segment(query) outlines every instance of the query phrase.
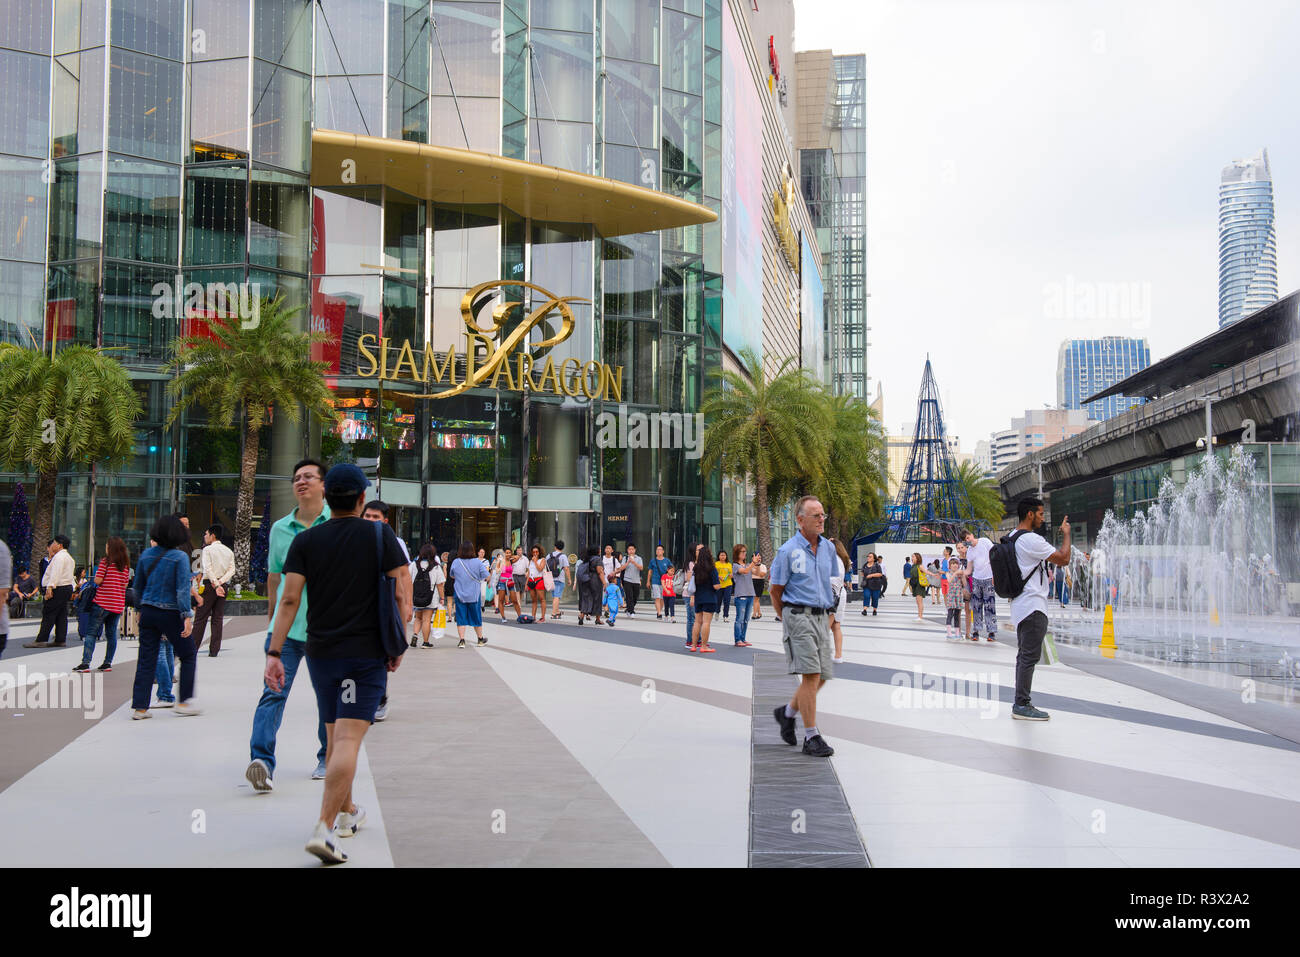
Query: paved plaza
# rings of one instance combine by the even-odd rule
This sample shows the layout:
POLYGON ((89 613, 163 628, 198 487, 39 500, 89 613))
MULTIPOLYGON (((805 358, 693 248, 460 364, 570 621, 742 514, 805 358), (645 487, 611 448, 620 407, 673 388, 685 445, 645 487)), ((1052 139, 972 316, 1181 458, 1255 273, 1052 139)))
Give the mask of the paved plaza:
MULTIPOLYGON (((369 811, 365 829, 346 843, 350 867, 467 866, 1300 866, 1300 720, 1295 706, 1263 699, 1244 705, 1238 688, 1181 680, 1137 659, 1107 661, 1084 649, 1063 647, 1064 663, 1037 669, 1034 702, 1053 714, 1046 724, 1011 720, 1015 636, 1004 630, 996 643, 945 642, 941 608, 927 606, 928 623, 917 623, 913 601, 888 595, 878 617, 861 617, 854 605, 845 627, 845 661, 820 696, 819 728, 837 753, 826 761, 782 744, 770 710, 792 690, 770 608, 749 628, 750 649, 732 648, 730 624, 713 627, 714 656, 684 650, 685 626, 641 614, 610 627, 576 626, 571 609, 560 623, 487 625, 488 646, 458 650, 452 628, 433 650, 412 649, 390 683, 390 717, 366 735, 354 796, 369 811)), ((0 715, 0 811, 13 827, 2 852, 6 866, 321 866, 303 850, 319 807, 321 782, 310 780, 316 752, 314 700, 305 672, 290 697, 279 738, 274 793, 256 796, 244 779, 252 714, 261 686, 263 618, 234 618, 219 658, 199 657, 197 696, 205 714, 185 719, 161 709, 147 722, 128 720, 136 642, 121 642, 113 672, 102 679, 102 715, 88 718, 83 709, 4 706, 0 715)), ((0 674, 39 682, 78 663, 81 647, 24 651, 36 623, 16 625, 0 674)))

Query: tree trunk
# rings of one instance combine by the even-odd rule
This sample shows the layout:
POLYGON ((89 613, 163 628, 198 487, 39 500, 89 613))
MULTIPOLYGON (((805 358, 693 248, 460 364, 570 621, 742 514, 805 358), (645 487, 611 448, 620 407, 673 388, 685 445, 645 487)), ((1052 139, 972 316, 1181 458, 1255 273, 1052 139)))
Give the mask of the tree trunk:
POLYGON ((757 533, 758 549, 764 563, 770 565, 774 555, 772 544, 770 518, 768 503, 768 490, 765 477, 761 473, 755 476, 755 503, 757 515, 757 533))
POLYGON ((53 521, 58 470, 38 472, 35 517, 33 527, 31 551, 29 558, 29 571, 40 580, 40 563, 46 556, 46 547, 53 534, 53 521))
POLYGON ((259 448, 259 430, 253 423, 251 416, 245 416, 245 437, 241 463, 240 482, 237 499, 234 535, 234 546, 235 576, 232 582, 246 583, 250 581, 250 559, 251 543, 250 534, 256 471, 259 448))

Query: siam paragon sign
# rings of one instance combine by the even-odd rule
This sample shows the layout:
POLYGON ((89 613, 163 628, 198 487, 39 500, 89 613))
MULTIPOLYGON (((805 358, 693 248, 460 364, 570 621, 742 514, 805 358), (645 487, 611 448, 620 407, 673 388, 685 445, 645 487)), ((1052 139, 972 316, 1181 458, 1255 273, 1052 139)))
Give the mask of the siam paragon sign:
POLYGON ((450 398, 475 387, 548 393, 566 397, 621 401, 623 367, 566 357, 557 365, 549 354, 539 369, 535 353, 546 352, 569 338, 575 323, 569 303, 590 301, 579 297, 558 297, 534 284, 516 280, 490 280, 467 290, 459 308, 466 326, 463 377, 458 381, 457 348, 439 354, 426 345, 419 361, 409 339, 398 345, 392 340, 367 333, 358 339, 359 360, 354 375, 393 381, 413 381, 429 386, 445 383, 446 389, 419 394, 416 398, 450 398), (510 329, 506 326, 513 312, 523 307, 521 302, 502 302, 491 309, 491 326, 479 327, 474 312, 475 303, 486 290, 509 287, 534 290, 545 301, 510 329), (554 311, 561 319, 559 330, 538 342, 529 342, 529 334, 554 311))

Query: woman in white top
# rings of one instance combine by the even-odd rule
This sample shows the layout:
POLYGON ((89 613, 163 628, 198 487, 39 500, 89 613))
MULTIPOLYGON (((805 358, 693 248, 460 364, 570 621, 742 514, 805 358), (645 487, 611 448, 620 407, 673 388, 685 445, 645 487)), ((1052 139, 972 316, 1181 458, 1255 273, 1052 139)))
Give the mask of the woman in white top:
POLYGON ((416 585, 420 586, 420 597, 425 599, 424 602, 417 601, 415 605, 415 630, 411 640, 411 647, 416 647, 419 639, 423 637, 423 647, 432 649, 431 636, 431 625, 434 612, 443 605, 444 598, 445 574, 432 545, 427 543, 421 548, 417 560, 413 563, 414 573, 413 596, 416 585), (423 577, 428 579, 428 593, 424 591, 423 577))

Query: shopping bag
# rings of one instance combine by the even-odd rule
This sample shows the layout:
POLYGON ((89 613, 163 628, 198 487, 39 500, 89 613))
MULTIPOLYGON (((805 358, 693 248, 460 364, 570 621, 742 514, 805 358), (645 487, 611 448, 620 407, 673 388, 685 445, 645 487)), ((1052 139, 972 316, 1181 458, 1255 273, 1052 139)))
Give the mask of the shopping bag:
POLYGON ((1060 657, 1055 644, 1054 639, 1051 633, 1047 633, 1043 640, 1040 660, 1042 664, 1047 665, 1055 664, 1060 662, 1060 657))
POLYGON ((438 608, 434 613, 431 630, 432 639, 436 639, 444 637, 447 621, 447 613, 445 608, 438 608))

